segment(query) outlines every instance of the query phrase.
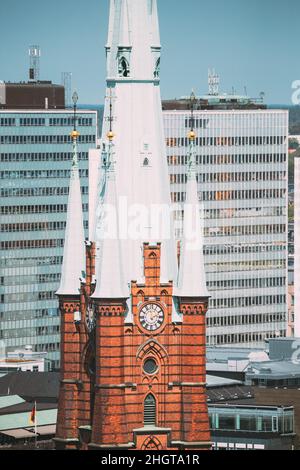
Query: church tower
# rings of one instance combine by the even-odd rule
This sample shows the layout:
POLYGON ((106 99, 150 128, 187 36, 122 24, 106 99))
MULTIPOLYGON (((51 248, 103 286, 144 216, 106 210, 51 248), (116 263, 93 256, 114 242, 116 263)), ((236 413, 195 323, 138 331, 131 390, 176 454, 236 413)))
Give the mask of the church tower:
MULTIPOLYGON (((90 175, 90 200, 95 208, 90 214, 89 242, 83 242, 79 218, 76 233, 67 225, 63 273, 69 273, 76 288, 69 288, 64 276, 59 292, 62 320, 62 369, 56 444, 57 448, 102 449, 107 448, 150 450, 169 449, 211 449, 206 395, 205 372, 205 317, 209 298, 205 281, 201 223, 189 228, 190 219, 200 221, 200 208, 198 199, 194 147, 193 105, 191 122, 188 179, 185 213, 185 230, 178 263, 174 235, 160 93, 160 41, 156 0, 111 0, 107 49, 107 89, 103 124, 102 149, 98 172, 90 175), (86 264, 82 269, 82 251, 85 245, 86 264), (83 278, 79 281, 81 269, 83 278)), ((81 209, 79 200, 73 201, 70 181, 69 218, 81 209)))

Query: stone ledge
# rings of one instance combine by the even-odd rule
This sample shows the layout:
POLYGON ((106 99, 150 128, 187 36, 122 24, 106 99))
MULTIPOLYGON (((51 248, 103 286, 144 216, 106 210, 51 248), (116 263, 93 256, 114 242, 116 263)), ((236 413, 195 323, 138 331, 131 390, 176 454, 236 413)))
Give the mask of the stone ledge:
POLYGON ((207 385, 207 383, 205 382, 198 382, 194 383, 184 382, 172 382, 167 384, 169 388, 180 387, 206 387, 207 385))
POLYGON ((107 384, 95 385, 95 388, 98 389, 124 389, 128 388, 135 389, 137 388, 137 384, 132 383, 128 383, 126 384, 107 384))
POLYGON ((92 443, 88 444, 88 448, 91 449, 125 449, 123 450, 134 448, 135 446, 136 445, 132 442, 125 444, 117 444, 119 445, 113 444, 107 444, 103 445, 92 443))
POLYGON ((213 443, 213 442, 208 441, 196 442, 175 441, 172 441, 171 444, 172 446, 185 447, 185 448, 192 447, 212 447, 213 443))
POLYGON ((141 435, 148 434, 146 435, 153 434, 162 434, 171 433, 171 428, 161 428, 154 426, 145 426, 145 427, 137 429, 134 429, 132 432, 136 434, 141 435))

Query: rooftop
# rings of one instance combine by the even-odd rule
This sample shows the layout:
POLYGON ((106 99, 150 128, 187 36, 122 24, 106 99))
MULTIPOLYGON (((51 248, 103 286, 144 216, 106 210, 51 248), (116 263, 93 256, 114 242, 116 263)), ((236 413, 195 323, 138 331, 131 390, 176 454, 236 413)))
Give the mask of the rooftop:
MULTIPOLYGON (((253 99, 249 97, 244 95, 224 94, 220 94, 216 95, 206 95, 200 96, 196 98, 195 110, 216 110, 249 109, 256 110, 261 109, 265 109, 268 107, 263 103, 262 99, 253 99)), ((178 99, 168 100, 163 101, 163 110, 190 110, 190 97, 182 97, 178 99)))
POLYGON ((300 378, 300 362, 295 362, 284 360, 280 361, 275 361, 255 362, 251 363, 247 369, 246 374, 247 379, 254 379, 256 378, 261 379, 278 380, 292 378, 300 378))
POLYGON ((16 372, 11 372, 0 378, 0 396, 13 395, 18 395, 26 400, 36 399, 42 401, 57 401, 59 388, 59 372, 22 372, 18 371, 16 372))

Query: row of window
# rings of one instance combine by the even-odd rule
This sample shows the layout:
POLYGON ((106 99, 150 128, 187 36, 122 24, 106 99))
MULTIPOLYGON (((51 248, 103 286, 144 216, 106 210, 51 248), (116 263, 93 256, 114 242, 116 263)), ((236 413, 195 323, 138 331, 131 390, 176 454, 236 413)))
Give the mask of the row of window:
MULTIPOLYGON (((48 352, 52 352, 59 351, 60 349, 60 344, 58 343, 44 343, 40 344, 34 345, 34 351, 37 352, 44 352, 44 351, 48 352)), ((59 366, 58 365, 58 361, 53 361, 53 365, 59 366)))
POLYGON ((16 124, 16 119, 14 118, 0 118, 0 126, 3 127, 8 127, 15 126, 16 124))
MULTIPOLYGON (((74 124, 74 120, 73 116, 68 118, 50 118, 49 121, 49 125, 52 126, 60 126, 58 127, 65 126, 73 126, 74 124)), ((87 126, 91 127, 93 124, 93 119, 91 118, 76 117, 76 122, 77 126, 81 127, 82 126, 87 126)))
POLYGON ((235 413, 231 415, 228 412, 223 415, 217 412, 213 413, 210 410, 210 428, 213 430, 236 431, 243 432, 256 432, 275 433, 279 432, 285 434, 293 432, 294 425, 293 422, 293 416, 285 415, 287 416, 274 416, 258 415, 259 411, 256 411, 256 415, 242 414, 242 410, 239 415, 235 413))
POLYGON ((206 266, 206 271, 209 273, 231 272, 242 271, 264 270, 277 269, 286 269, 286 259, 272 260, 267 260, 261 259, 263 260, 247 261, 228 262, 208 263, 206 266))
MULTIPOLYGON (((255 164, 280 163, 286 162, 288 156, 284 153, 255 153, 251 154, 237 154, 215 155, 196 155, 196 163, 199 165, 220 165, 255 164)), ((187 165, 189 157, 186 155, 172 155, 168 157, 168 163, 170 166, 179 165, 187 165)))
MULTIPOLYGON (((196 146, 204 147, 213 146, 213 147, 220 146, 227 146, 225 147, 238 146, 281 145, 283 145, 286 141, 286 136, 243 136, 245 137, 237 136, 233 137, 196 137, 195 142, 194 140, 196 146)), ((166 137, 166 143, 167 147, 188 147, 190 144, 188 137, 183 138, 179 137, 166 137)))
MULTIPOLYGON (((71 135, 0 135, 0 144, 41 144, 46 143, 57 144, 66 143, 71 144, 72 140, 71 135)), ((95 139, 96 139, 95 135, 80 135, 78 139, 78 143, 95 143, 95 139)))
MULTIPOLYGON (((36 205, 14 206, 0 206, 0 214, 3 215, 31 214, 41 213, 45 214, 54 213, 63 213, 67 212, 67 204, 49 204, 47 205, 36 205)), ((88 204, 82 204, 83 212, 88 212, 88 204)))
MULTIPOLYGON (((49 196, 65 196, 69 194, 69 187, 45 187, 41 188, 0 188, 0 197, 26 197, 49 196)), ((81 187, 81 191, 82 195, 88 195, 88 187, 81 187)))
MULTIPOLYGON (((64 170, 25 170, 17 171, 13 170, 9 171, 0 171, 0 179, 30 179, 53 178, 70 178, 71 170, 68 169, 64 170)), ((79 170, 80 177, 88 177, 88 170, 86 169, 79 170)))
POLYGON ((53 325, 55 326, 46 326, 34 328, 26 328, 10 329, 0 330, 0 339, 5 339, 31 337, 42 336, 54 334, 58 335, 60 330, 58 325, 53 325))
POLYGON ((219 317, 221 316, 213 317, 207 317, 207 327, 234 326, 242 326, 247 325, 272 323, 285 322, 286 320, 286 314, 282 312, 283 313, 267 314, 257 314, 243 315, 231 316, 219 317))
POLYGON ((0 258, 0 267, 7 267, 11 268, 16 267, 49 266, 56 265, 61 266, 62 264, 63 258, 60 256, 33 257, 27 258, 21 257, 23 258, 17 258, 7 257, 7 253, 6 255, 0 258))
MULTIPOLYGON (((23 127, 26 126, 45 126, 47 123, 47 119, 39 117, 31 118, 25 117, 27 118, 19 118, 19 125, 23 127)), ((49 118, 49 126, 74 126, 74 117, 69 117, 67 118, 49 118)), ((76 117, 76 123, 79 127, 83 126, 87 126, 91 127, 93 124, 93 119, 84 117, 76 117)), ((18 123, 15 118, 0 118, 0 127, 4 126, 9 127, 16 126, 18 123)))
MULTIPOLYGON (((48 231, 65 230, 66 222, 58 221, 60 222, 46 222, 28 223, 24 223, 4 224, 0 225, 0 232, 6 232, 10 233, 15 232, 20 232, 43 231, 48 231)), ((88 221, 84 221, 84 228, 88 229, 88 221)))
POLYGON ((273 234, 281 234, 286 233, 286 225, 284 224, 275 225, 269 224, 271 225, 256 225, 240 226, 218 227, 212 227, 204 229, 204 237, 213 237, 236 236, 256 235, 273 234))
POLYGON ((26 310, 22 310, 7 312, 0 312, 0 319, 3 321, 20 321, 24 320, 29 321, 31 320, 52 317, 58 317, 60 312, 58 308, 49 308, 47 309, 26 310))
POLYGON ((261 253, 270 252, 286 251, 286 247, 285 244, 262 244, 256 245, 258 244, 249 245, 245 244, 245 245, 239 244, 241 245, 208 245, 204 246, 204 255, 212 255, 235 254, 261 253))
MULTIPOLYGON (((204 210, 204 219, 220 219, 246 217, 271 217, 286 216, 286 206, 278 207, 263 207, 239 208, 210 209, 204 210)), ((182 215, 185 213, 182 211, 182 215)))
POLYGON ((62 221, 57 222, 44 222, 26 223, 0 224, 0 232, 22 232, 41 231, 64 230, 66 226, 66 222, 62 221))
MULTIPOLYGON (((45 152, 43 153, 0 153, 0 162, 20 162, 41 161, 67 161, 72 160, 73 156, 72 152, 45 152)), ((78 152, 78 157, 79 161, 84 160, 88 160, 88 152, 78 152)))
POLYGON ((33 302, 43 300, 52 300, 57 299, 55 292, 51 291, 43 291, 39 292, 13 293, 1 294, 1 302, 4 303, 29 302, 33 302))
MULTIPOLYGON (((259 181, 281 181, 286 180, 286 172, 280 172, 250 172, 216 173, 203 173, 197 174, 196 178, 198 183, 219 183, 236 182, 259 181)), ((183 184, 187 183, 187 174, 170 174, 170 184, 183 184)))
POLYGON ((25 275, 21 276, 1 276, 0 279, 0 285, 4 286, 7 285, 16 285, 35 284, 48 283, 59 282, 61 277, 59 273, 50 273, 46 274, 25 275))
POLYGON ((286 277, 273 277, 271 278, 265 278, 243 279, 231 279, 227 280, 211 281, 207 283, 207 287, 212 290, 243 289, 269 288, 276 287, 284 287, 286 284, 286 277))
POLYGON ((209 306, 215 309, 246 307, 265 305, 274 305, 284 304, 286 301, 286 295, 265 295, 263 296, 253 296, 247 297, 245 296, 241 297, 214 299, 210 299, 209 306))
POLYGON ((41 239, 43 240, 16 240, 4 241, 0 243, 0 248, 1 250, 5 250, 9 249, 10 250, 25 249, 48 248, 54 248, 63 247, 64 245, 64 240, 62 239, 51 239, 47 240, 41 239))
POLYGON ((286 336, 286 330, 281 330, 277 332, 270 332, 250 333, 232 334, 218 335, 212 336, 207 338, 209 345, 218 345, 239 344, 246 344, 261 343, 268 339, 275 338, 279 335, 281 338, 286 336))
MULTIPOLYGON (((202 192, 202 201, 216 201, 237 200, 264 199, 272 199, 285 198, 286 194, 286 189, 258 189, 256 190, 244 190, 212 191, 206 191, 202 192)), ((186 196, 186 192, 172 192, 171 194, 172 202, 185 202, 186 196)))

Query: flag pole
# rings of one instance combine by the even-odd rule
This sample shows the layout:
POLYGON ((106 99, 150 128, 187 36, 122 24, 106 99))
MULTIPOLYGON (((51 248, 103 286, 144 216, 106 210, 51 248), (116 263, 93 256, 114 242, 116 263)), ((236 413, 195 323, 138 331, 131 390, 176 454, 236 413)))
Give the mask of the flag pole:
POLYGON ((37 448, 37 412, 36 399, 35 402, 35 448, 37 448))

